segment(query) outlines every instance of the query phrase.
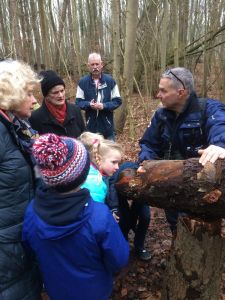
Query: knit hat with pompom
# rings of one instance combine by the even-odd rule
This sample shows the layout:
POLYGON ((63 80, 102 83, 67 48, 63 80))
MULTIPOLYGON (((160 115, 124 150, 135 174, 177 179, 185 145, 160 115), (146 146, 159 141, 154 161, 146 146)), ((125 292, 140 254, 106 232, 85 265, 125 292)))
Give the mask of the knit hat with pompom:
POLYGON ((36 139, 33 145, 32 151, 44 181, 47 185, 56 189, 61 192, 66 192, 76 188, 84 182, 87 176, 89 171, 90 163, 89 155, 82 143, 72 138, 62 136, 58 136, 54 134, 45 134, 36 139))

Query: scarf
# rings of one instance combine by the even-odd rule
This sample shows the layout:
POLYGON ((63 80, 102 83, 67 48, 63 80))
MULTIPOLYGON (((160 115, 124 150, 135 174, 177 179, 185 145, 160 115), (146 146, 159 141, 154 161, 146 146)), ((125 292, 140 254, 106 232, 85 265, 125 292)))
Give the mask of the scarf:
POLYGON ((7 121, 11 123, 13 127, 13 132, 11 129, 10 132, 14 139, 16 143, 19 147, 22 152, 25 156, 25 157, 31 165, 34 165, 34 160, 31 154, 32 152, 32 147, 34 140, 35 139, 39 137, 38 132, 32 128, 30 124, 27 120, 23 120, 14 115, 12 112, 6 111, 0 109, 1 114, 7 121))
POLYGON ((56 106, 51 103, 47 101, 45 101, 46 106, 49 111, 56 119, 60 124, 63 124, 66 116, 66 110, 67 106, 66 105, 66 101, 63 106, 56 106))

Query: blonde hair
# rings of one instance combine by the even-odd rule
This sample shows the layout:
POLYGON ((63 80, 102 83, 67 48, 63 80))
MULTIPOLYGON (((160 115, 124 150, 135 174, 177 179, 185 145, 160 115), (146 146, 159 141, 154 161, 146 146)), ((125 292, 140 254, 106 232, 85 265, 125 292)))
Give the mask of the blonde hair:
POLYGON ((106 156, 109 151, 114 150, 115 150, 122 154, 123 153, 122 146, 119 144, 113 141, 105 139, 104 138, 101 134, 93 133, 89 132, 85 132, 80 135, 79 139, 84 145, 88 151, 90 155, 91 161, 92 161, 98 166, 99 166, 100 158, 106 156))
POLYGON ((25 99, 27 90, 30 86, 34 86, 38 84, 41 80, 38 76, 38 74, 33 71, 29 65, 21 61, 9 59, 0 62, 0 109, 6 110, 8 111, 13 110, 17 110, 25 99))

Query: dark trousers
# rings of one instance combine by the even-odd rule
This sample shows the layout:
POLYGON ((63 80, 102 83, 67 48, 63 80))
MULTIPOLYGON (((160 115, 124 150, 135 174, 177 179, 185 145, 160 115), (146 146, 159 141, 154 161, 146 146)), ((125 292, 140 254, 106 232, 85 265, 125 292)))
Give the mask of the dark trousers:
POLYGON ((120 220, 119 225, 123 233, 125 238, 128 239, 128 234, 131 229, 133 230, 135 234, 134 243, 136 250, 140 250, 144 249, 144 243, 147 231, 149 226, 150 220, 150 208, 148 205, 136 202, 132 203, 131 207, 130 208, 126 199, 120 197, 119 201, 120 213, 120 220))
POLYGON ((175 211, 169 209, 165 209, 165 213, 167 221, 169 224, 171 232, 175 232, 177 228, 177 225, 179 213, 175 211))
POLYGON ((167 221, 168 222, 172 233, 177 231, 177 226, 178 218, 183 216, 187 216, 187 214, 183 212, 179 212, 168 209, 165 209, 165 213, 167 221))

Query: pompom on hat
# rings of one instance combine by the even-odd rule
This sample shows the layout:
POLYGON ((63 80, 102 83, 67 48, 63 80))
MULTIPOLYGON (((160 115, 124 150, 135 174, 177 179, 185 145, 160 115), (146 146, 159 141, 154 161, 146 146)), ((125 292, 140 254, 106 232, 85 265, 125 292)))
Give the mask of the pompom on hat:
POLYGON ((58 191, 63 192, 69 191, 76 188, 84 182, 87 176, 89 171, 90 163, 89 155, 82 143, 72 138, 62 136, 58 136, 54 134, 45 134, 36 139, 33 145, 32 152, 35 158, 37 164, 40 170, 42 177, 44 181, 48 186, 56 188, 58 191))
POLYGON ((48 70, 46 71, 41 71, 40 74, 43 78, 43 80, 41 82, 41 87, 42 93, 44 97, 47 96, 50 89, 57 85, 63 85, 65 88, 65 84, 63 80, 52 70, 48 70))

